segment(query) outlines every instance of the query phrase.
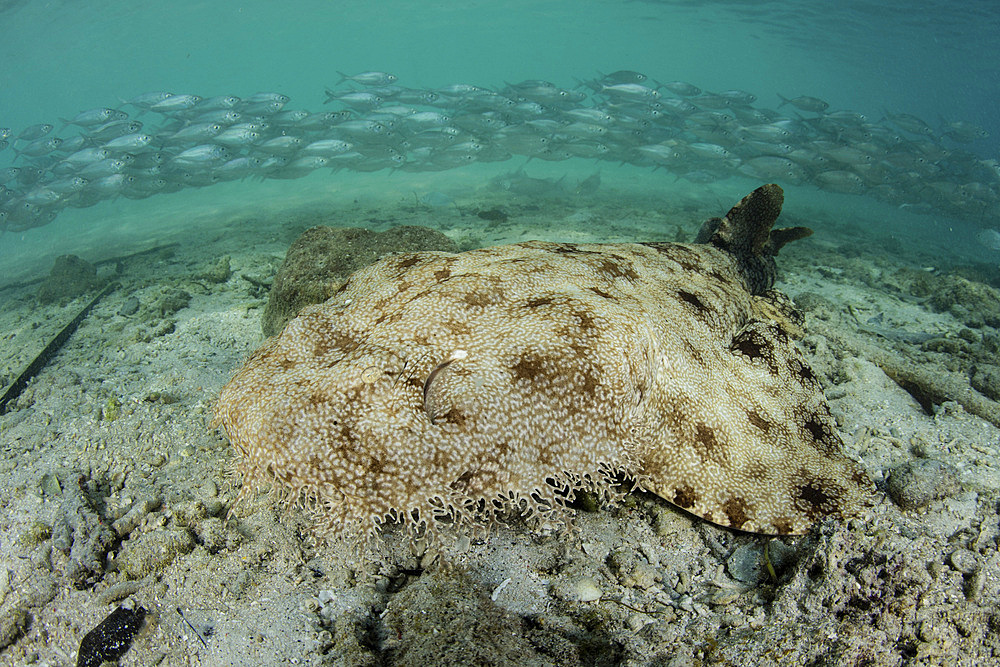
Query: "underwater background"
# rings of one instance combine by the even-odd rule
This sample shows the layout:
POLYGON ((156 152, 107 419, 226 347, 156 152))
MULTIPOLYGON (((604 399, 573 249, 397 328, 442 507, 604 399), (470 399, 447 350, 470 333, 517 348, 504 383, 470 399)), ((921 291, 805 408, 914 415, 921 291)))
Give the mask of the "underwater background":
MULTIPOLYGON (((0 0, 0 390, 0 635, 0 665, 251 665, 532 664, 545 665, 994 665, 1000 650, 1000 114, 1000 8, 994 1, 750 0, 270 1, 0 0), (385 514, 378 541, 364 558, 322 533, 322 511, 283 506, 239 477, 240 444, 212 425, 228 381, 300 307, 296 290, 319 303, 390 248, 462 251, 535 239, 566 243, 691 242, 703 224, 767 182, 784 188, 779 227, 810 227, 815 233, 782 249, 771 298, 795 301, 780 338, 810 365, 800 369, 845 455, 862 468, 878 492, 864 518, 817 523, 807 536, 761 535, 717 526, 637 488, 612 503, 593 494, 574 500, 572 535, 539 530, 513 516, 484 539, 457 533, 451 547, 418 544, 385 514)), ((436 373, 459 358, 453 354, 426 375, 423 400, 436 373)), ((686 342, 683 320, 661 317, 679 338, 686 342)), ((707 267, 683 266, 694 285, 707 267)), ((713 405, 719 392, 696 380, 713 405)), ((723 453, 741 461, 741 442, 723 453)))
MULTIPOLYGON (((755 109, 774 109, 784 97, 811 96, 828 101, 831 110, 851 110, 886 126, 885 114, 911 114, 942 133, 949 122, 968 123, 989 135, 959 144, 943 139, 943 146, 973 161, 995 159, 1000 133, 997 113, 1000 12, 988 2, 844 2, 819 6, 809 2, 393 2, 168 2, 5 2, 0 9, 3 63, 0 73, 0 125, 13 131, 44 121, 57 125, 51 136, 72 137, 79 132, 72 126, 60 131, 58 118, 72 118, 78 111, 102 107, 120 108, 149 123, 156 114, 139 115, 121 102, 151 91, 243 98, 264 90, 290 96, 286 109, 326 111, 324 89, 339 82, 338 72, 390 71, 404 87, 431 89, 459 83, 499 90, 507 83, 538 79, 569 89, 614 70, 638 70, 657 82, 684 81, 708 91, 745 90, 756 96, 755 109)), ((66 208, 52 223, 0 236, 0 283, 37 275, 60 253, 133 249, 186 220, 198 229, 211 222, 196 215, 265 201, 273 206, 334 197, 356 183, 385 192, 433 192, 474 175, 479 183, 525 163, 525 157, 427 174, 415 188, 391 169, 362 174, 324 169, 299 180, 230 182, 132 201, 122 197, 83 209, 66 208)), ((980 234, 996 227, 995 183, 988 183, 990 202, 971 216, 933 210, 910 216, 905 206, 854 196, 828 195, 805 183, 788 198, 792 207, 812 199, 836 218, 847 218, 858 208, 876 212, 884 233, 933 248, 943 243, 960 256, 988 262, 997 260, 996 237, 980 234)), ((645 189, 719 191, 720 200, 728 202, 758 179, 722 178, 712 183, 677 182, 669 170, 622 164, 623 160, 603 160, 599 166, 605 179, 639 179, 645 189)), ((534 160, 527 173, 558 176, 574 170, 592 174, 595 161, 576 158, 563 163, 534 160)), ((17 165, 13 149, 0 151, 0 166, 17 165)), ((893 127, 906 141, 915 137, 893 127)))

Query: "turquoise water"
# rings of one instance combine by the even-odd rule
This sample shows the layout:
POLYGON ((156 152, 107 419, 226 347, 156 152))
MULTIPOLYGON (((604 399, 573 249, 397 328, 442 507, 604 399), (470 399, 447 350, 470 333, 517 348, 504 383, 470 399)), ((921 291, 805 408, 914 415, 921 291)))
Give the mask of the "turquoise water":
MULTIPOLYGON (((6 2, 0 10, 0 126, 17 131, 36 122, 56 121, 96 107, 117 107, 121 100, 152 91, 245 97, 261 91, 281 92, 292 98, 286 109, 326 110, 324 88, 338 83, 338 74, 377 70, 394 73, 402 86, 430 89, 460 82, 498 89, 508 82, 540 78, 572 90, 578 81, 621 69, 637 70, 658 81, 684 80, 712 92, 739 88, 757 95, 756 108, 776 108, 781 95, 822 97, 832 109, 857 111, 877 122, 885 112, 914 114, 935 128, 945 121, 965 121, 987 130, 989 138, 946 146, 974 160, 996 158, 1000 128, 996 113, 1000 62, 1000 11, 988 2, 943 3, 863 2, 617 2, 605 1, 409 2, 368 2, 6 2)), ((297 200, 360 178, 393 187, 386 174, 338 174, 317 179, 220 185, 135 201, 107 201, 87 209, 66 209, 53 223, 0 236, 0 283, 38 273, 56 250, 72 252, 75 238, 89 237, 90 247, 111 237, 127 246, 142 242, 142 220, 187 210, 218 211, 255 198, 297 200)), ((975 232, 999 226, 992 203, 956 222, 934 215, 971 257, 989 260, 992 250, 976 247, 975 232)), ((727 197, 747 188, 739 179, 687 188, 721 188, 727 197)), ((461 169, 434 173, 432 184, 463 178, 461 169)), ((593 171, 592 162, 577 158, 564 164, 566 170, 593 171)), ((915 216, 914 233, 926 231, 926 216, 915 216)), ((0 167, 11 164, 12 150, 0 151, 0 167)), ((525 162, 516 155, 501 171, 525 162)), ((998 185, 985 183, 991 202, 998 185)), ((816 190, 803 185, 802 198, 816 190)), ((660 170, 665 184, 674 180, 660 170)), ((618 167, 604 163, 605 173, 618 167)))

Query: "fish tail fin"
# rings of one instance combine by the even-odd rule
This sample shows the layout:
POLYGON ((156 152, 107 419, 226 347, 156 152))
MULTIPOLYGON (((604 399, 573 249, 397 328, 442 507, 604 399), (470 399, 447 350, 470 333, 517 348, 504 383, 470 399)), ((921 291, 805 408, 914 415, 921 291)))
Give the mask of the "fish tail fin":
POLYGON ((340 71, 336 71, 336 72, 341 78, 337 83, 336 85, 339 85, 345 81, 349 80, 352 78, 350 76, 340 71))
POLYGON ((697 243, 709 243, 732 254, 738 261, 751 292, 755 294, 763 293, 773 285, 775 274, 774 257, 785 244, 809 236, 813 230, 803 227, 772 229, 780 214, 783 203, 783 189, 775 184, 767 184, 756 189, 731 208, 724 218, 713 218, 704 223, 696 239, 697 243))
POLYGON ((779 93, 775 93, 782 101, 778 106, 778 108, 780 108, 786 104, 790 103, 791 101, 790 99, 785 97, 779 93))

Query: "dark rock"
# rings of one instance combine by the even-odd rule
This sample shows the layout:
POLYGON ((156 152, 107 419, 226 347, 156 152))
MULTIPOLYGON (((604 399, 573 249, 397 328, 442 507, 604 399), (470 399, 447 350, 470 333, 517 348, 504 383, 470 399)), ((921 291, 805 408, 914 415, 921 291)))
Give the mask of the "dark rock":
POLYGON ((101 285, 103 281, 97 277, 96 266, 74 255, 63 255, 56 259, 49 276, 41 283, 38 293, 38 298, 41 303, 46 304, 79 296, 101 285))
POLYGON ((123 303, 118 312, 119 315, 124 316, 129 316, 134 315, 139 311, 140 303, 138 299, 134 296, 129 296, 123 303))
POLYGON ((415 226, 399 226, 381 233, 359 228, 335 228, 320 226, 308 229, 290 246, 285 259, 274 280, 263 316, 262 327, 265 336, 275 335, 306 305, 323 302, 332 296, 350 274, 373 263, 388 253, 432 250, 457 252, 456 244, 443 234, 427 228, 415 226))
POLYGON ((388 604, 381 629, 384 664, 403 665, 541 665, 620 664, 620 648, 598 634, 591 634, 578 627, 564 629, 556 622, 518 617, 493 602, 489 594, 462 574, 436 572, 431 574, 426 573, 393 597, 388 604))
POLYGON ((102 519, 83 486, 86 480, 83 475, 70 473, 62 481, 63 500, 59 508, 52 530, 52 546, 69 556, 64 570, 67 577, 74 586, 81 588, 93 582, 103 573, 104 557, 114 542, 116 535, 102 519))
POLYGON ((489 210, 479 210, 476 216, 482 219, 495 222, 502 222, 508 220, 508 214, 500 208, 494 208, 489 210))
POLYGON ((230 258, 228 255, 222 257, 211 267, 206 271, 198 275, 198 277, 209 282, 216 283, 224 283, 231 277, 231 271, 230 258))
POLYGON ((772 539, 768 543, 753 542, 745 544, 735 549, 726 561, 727 569, 732 577, 741 582, 756 586, 775 581, 775 577, 780 579, 787 570, 794 565, 797 555, 796 549, 776 539, 772 539))
POLYGON ((920 509, 933 501, 953 495, 961 491, 956 469, 952 466, 934 459, 918 459, 897 466, 891 469, 887 483, 887 489, 890 496, 897 505, 906 510, 920 509))
POLYGON ((972 387, 987 397, 995 401, 1000 401, 1000 366, 992 364, 978 364, 972 367, 970 375, 970 383, 972 387))
POLYGON ((152 309, 154 315, 159 318, 166 318, 187 307, 191 300, 191 294, 181 289, 176 288, 169 290, 157 300, 152 309))
POLYGON ((108 661, 115 662, 128 650, 134 637, 143 624, 147 610, 140 606, 130 609, 120 606, 83 637, 78 654, 77 667, 98 667, 108 661))
POLYGON ((934 281, 927 285, 929 305, 938 312, 950 312, 957 318, 968 326, 975 329, 981 328, 984 324, 995 327, 1000 326, 1000 295, 997 290, 987 285, 954 275, 936 276, 934 281))
POLYGON ((923 342, 921 346, 923 350, 928 351, 956 355, 969 352, 970 347, 968 342, 960 338, 934 337, 923 342))

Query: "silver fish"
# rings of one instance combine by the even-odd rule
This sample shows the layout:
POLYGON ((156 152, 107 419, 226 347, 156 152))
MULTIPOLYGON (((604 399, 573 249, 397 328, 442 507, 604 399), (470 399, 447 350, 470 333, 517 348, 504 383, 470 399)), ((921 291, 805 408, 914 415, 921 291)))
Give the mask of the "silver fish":
POLYGON ((223 126, 217 123, 197 123, 183 128, 163 140, 169 143, 182 143, 186 142, 199 143, 210 140, 218 135, 223 130, 223 126))
POLYGON ((644 101, 655 100, 659 98, 660 94, 655 90, 639 84, 617 84, 609 86, 606 85, 601 87, 598 93, 612 99, 632 101, 644 101))
POLYGON ((775 156, 762 156, 746 160, 737 168, 740 172, 755 178, 770 181, 783 181, 796 184, 805 182, 808 178, 808 174, 801 166, 789 159, 775 156))
POLYGON ((216 168, 216 172, 226 180, 234 180, 244 178, 247 176, 258 173, 263 164, 264 160, 258 157, 240 157, 228 161, 220 165, 216 168))
POLYGON ((306 145, 299 151, 300 155, 306 156, 313 155, 327 157, 344 153, 352 149, 352 144, 338 139, 325 139, 313 142, 306 145))
POLYGON ((116 173, 102 177, 90 182, 86 190, 91 193, 99 194, 103 197, 113 196, 118 194, 135 180, 133 176, 120 173, 116 173))
POLYGON ((586 107, 587 108, 576 108, 565 110, 561 114, 577 121, 602 125, 609 125, 614 122, 615 117, 603 110, 586 107))
POLYGON ((565 105, 576 104, 586 99, 586 94, 558 88, 540 87, 524 89, 518 91, 518 95, 529 100, 542 105, 565 105))
POLYGON ((358 84, 368 86, 383 86, 395 83, 398 79, 395 75, 383 72, 373 71, 364 72, 354 75, 348 75, 338 71, 341 78, 338 84, 348 80, 358 84))
POLYGON ((310 116, 310 112, 303 110, 282 110, 269 118, 269 122, 278 126, 295 126, 310 116))
POLYGON ((256 145, 257 149, 273 155, 292 155, 302 146, 303 142, 301 138, 295 136, 283 135, 260 143, 256 145))
POLYGON ((138 133, 142 129, 143 123, 133 120, 115 120, 105 124, 87 129, 85 136, 89 139, 96 142, 103 142, 111 140, 121 136, 138 133))
POLYGON ((245 118, 257 116, 260 117, 268 117, 281 111, 286 103, 280 99, 274 99, 266 101, 260 101, 249 103, 244 102, 239 108, 238 112, 240 116, 245 118))
POLYGON ((221 109, 219 110, 209 111, 188 117, 186 117, 187 122, 194 124, 199 124, 210 123, 225 126, 231 125, 240 121, 243 115, 241 112, 231 109, 221 109))
POLYGON ((232 109, 238 105, 242 100, 238 97, 229 95, 219 96, 203 99, 195 104, 190 110, 195 113, 200 112, 204 112, 220 110, 227 110, 232 109))
POLYGON ((229 149, 223 146, 211 144, 203 144, 185 150, 172 158, 171 163, 178 165, 193 165, 226 161, 232 157, 229 149))
POLYGON ((61 163, 74 168, 86 165, 106 159, 110 157, 110 150, 105 147, 98 147, 94 148, 85 148, 63 158, 61 163))
POLYGON ((896 114, 885 111, 885 117, 898 127, 913 134, 928 136, 934 136, 935 132, 927 123, 918 117, 911 114, 902 113, 896 114))
POLYGON ((60 137, 52 137, 50 138, 44 138, 33 141, 29 143, 20 149, 16 148, 13 149, 17 157, 24 155, 32 157, 38 157, 49 154, 61 145, 63 141, 60 137))
POLYGON ((336 101, 351 108, 362 111, 376 108, 382 103, 383 99, 377 95, 369 92, 362 91, 340 92, 327 90, 328 97, 324 104, 336 101))
POLYGON ((61 194, 69 194, 83 189, 88 183, 87 179, 77 176, 68 176, 47 183, 46 185, 49 189, 61 194))
POLYGON ((829 108, 829 103, 819 98, 807 96, 801 96, 789 99, 779 94, 776 95, 783 101, 777 106, 780 108, 786 104, 790 104, 795 107, 801 110, 810 112, 821 113, 825 111, 829 108))
POLYGON ((238 110, 249 106, 257 104, 274 102, 279 103, 282 107, 290 101, 290 97, 281 93, 267 92, 260 92, 243 99, 237 106, 238 110))
POLYGON ((757 100, 757 96, 751 93, 740 90, 727 90, 718 94, 719 96, 728 99, 732 105, 741 106, 748 106, 757 100))
POLYGON ((124 112, 109 108, 98 108, 81 112, 73 118, 68 120, 60 117, 60 121, 64 123, 64 126, 71 125, 76 125, 82 127, 91 127, 105 124, 112 121, 127 120, 129 116, 124 112))
POLYGON ((232 147, 243 146, 248 146, 255 143, 261 139, 261 134, 257 131, 248 127, 242 126, 238 127, 234 126, 229 128, 214 136, 213 143, 221 144, 232 147))
POLYGON ((172 95, 164 99, 149 106, 149 110, 161 113, 170 113, 187 110, 201 102, 203 98, 197 95, 185 94, 172 95))
POLYGON ((109 158, 88 164, 81 168, 77 174, 92 181, 110 175, 120 173, 125 170, 129 163, 125 160, 120 158, 113 159, 109 158))
POLYGON ((135 97, 129 100, 122 100, 122 105, 131 105, 143 111, 149 111, 155 105, 175 95, 169 92, 162 92, 158 91, 143 94, 135 97))
POLYGON ((439 95, 443 95, 449 97, 455 97, 466 96, 474 93, 487 92, 491 92, 486 89, 477 86, 466 84, 452 84, 444 87, 435 89, 435 92, 439 95))
POLYGON ((54 125, 47 123, 40 123, 25 128, 17 135, 16 139, 24 141, 33 141, 46 136, 54 129, 54 125))
POLYGON ((153 140, 150 135, 138 133, 122 136, 105 143, 103 147, 107 150, 115 152, 125 152, 132 151, 143 148, 148 145, 153 140))
POLYGON ((23 195, 22 200, 36 206, 49 206, 55 204, 64 198, 64 194, 46 187, 37 187, 23 195))
POLYGON ((607 74, 602 74, 599 79, 603 85, 632 84, 645 84, 650 78, 646 75, 637 71, 625 70, 620 70, 607 74))
POLYGON ((990 136, 988 131, 981 127, 972 123, 964 121, 953 121, 944 124, 945 131, 941 135, 961 143, 970 143, 974 141, 988 138, 990 136))
POLYGON ((694 97, 699 95, 702 93, 702 89, 689 83, 681 81, 670 81, 672 82, 661 83, 660 87, 665 88, 673 94, 683 97, 694 97))
POLYGON ((856 174, 852 172, 843 170, 832 170, 830 171, 820 172, 813 177, 814 182, 823 189, 846 194, 858 194, 864 190, 865 184, 863 180, 856 174))
POLYGON ((333 131, 335 134, 348 137, 348 138, 369 139, 386 134, 389 130, 381 123, 368 120, 349 120, 334 126, 333 131))

